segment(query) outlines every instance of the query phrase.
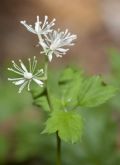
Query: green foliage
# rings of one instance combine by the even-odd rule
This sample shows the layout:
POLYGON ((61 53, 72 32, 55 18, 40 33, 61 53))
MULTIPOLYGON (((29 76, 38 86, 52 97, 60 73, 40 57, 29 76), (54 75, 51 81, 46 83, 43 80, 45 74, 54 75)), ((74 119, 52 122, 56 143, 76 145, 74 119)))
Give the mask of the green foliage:
POLYGON ((37 87, 34 87, 31 91, 33 98, 33 104, 41 108, 46 111, 50 111, 50 110, 48 102, 46 95, 47 92, 45 87, 41 88, 37 87))
POLYGON ((39 93, 37 89, 37 94, 33 89, 32 96, 33 94, 34 103, 35 105, 40 106, 43 110, 52 112, 46 123, 46 127, 44 131, 44 133, 54 133, 58 131, 60 138, 65 141, 70 141, 73 143, 79 140, 82 134, 82 129, 83 125, 81 116, 74 111, 80 107, 95 107, 106 102, 109 99, 115 95, 117 90, 116 88, 110 85, 105 84, 100 76, 86 76, 81 70, 69 68, 66 68, 56 80, 55 78, 54 80, 55 74, 50 75, 49 74, 47 90, 46 88, 42 89, 39 93))
MULTIPOLYGON (((17 114, 17 122, 16 126, 12 128, 11 134, 7 133, 7 138, 0 135, 0 163, 7 161, 7 156, 12 157, 13 161, 17 161, 21 162, 31 158, 35 156, 41 158, 44 160, 48 161, 48 164, 54 164, 54 151, 56 147, 55 144, 55 139, 53 135, 50 136, 40 135, 40 129, 41 131, 40 124, 41 118, 36 121, 36 117, 34 115, 33 117, 35 121, 33 122, 28 113, 28 116, 26 116, 24 121, 19 119, 20 115, 18 114, 23 113, 23 110, 30 112, 31 107, 30 106, 32 100, 28 94, 24 92, 24 95, 19 95, 16 93, 16 89, 5 83, 0 83, 0 122, 4 121, 12 117, 15 119, 17 114), (11 147, 13 152, 11 154, 11 147), (13 149, 14 145, 14 151, 13 149)), ((84 132, 80 134, 83 134, 82 143, 78 143, 73 145, 72 146, 68 144, 63 142, 62 148, 63 164, 75 165, 79 164, 86 165, 118 165, 120 161, 120 157, 119 148, 117 144, 118 135, 117 124, 116 117, 120 115, 115 116, 115 111, 113 112, 115 117, 113 121, 112 111, 115 110, 116 106, 111 104, 112 98, 111 101, 98 109, 93 109, 93 108, 89 111, 85 109, 82 112, 80 109, 80 112, 85 121, 83 126, 84 132)), ((50 76, 49 87, 49 91, 51 95, 51 99, 54 105, 54 110, 57 110, 58 102, 62 105, 61 109, 59 105, 59 110, 63 110, 64 101, 61 97, 63 93, 62 89, 65 84, 65 82, 60 81, 63 75, 62 73, 59 79, 58 73, 56 74, 52 73, 50 76)), ((67 68, 66 73, 68 69, 70 73, 66 81, 66 87, 67 89, 67 84, 71 85, 72 90, 72 85, 71 81, 74 80, 75 71, 84 77, 85 77, 81 71, 73 69, 67 68)), ((31 92, 34 92, 34 97, 35 95, 34 101, 36 101, 39 96, 44 90, 44 88, 36 88, 31 92)), ((67 113, 76 111, 68 105, 72 102, 67 102, 66 108, 68 109, 67 113)), ((117 94, 117 103, 120 108, 118 95, 117 94)), ((65 74, 64 79, 65 80, 67 76, 65 74)), ((81 125, 83 121, 81 118, 81 125)), ((77 109, 79 113, 79 108, 77 108, 77 109)), ((46 162, 41 164, 47 164, 46 162)), ((52 113, 50 117, 52 117, 52 113)))
POLYGON ((50 109, 46 96, 40 96, 42 97, 37 97, 39 98, 35 99, 34 104, 39 107, 46 111, 50 111, 50 109))
POLYGON ((68 112, 62 111, 54 111, 51 115, 51 117, 47 120, 46 125, 46 127, 44 131, 42 132, 45 133, 54 133, 58 131, 58 134, 61 139, 67 142, 69 142, 69 141, 73 143, 77 142, 81 137, 83 125, 83 122, 81 117, 77 112, 73 111, 68 112))
POLYGON ((65 144, 63 146, 63 152, 64 150, 63 157, 64 163, 62 164, 67 164, 71 165, 73 164, 78 165, 76 164, 89 165, 118 165, 120 161, 120 156, 119 147, 117 144, 117 135, 119 131, 117 125, 117 121, 113 120, 111 108, 106 105, 107 106, 104 105, 99 108, 91 110, 91 111, 86 110, 82 111, 82 116, 84 116, 85 122, 84 132, 83 135, 82 142, 75 145, 69 146, 71 145, 65 144))
POLYGON ((80 106, 89 107, 95 107, 106 102, 108 100, 114 96, 115 96, 117 89, 114 87, 110 85, 106 85, 103 81, 101 77, 97 76, 92 76, 94 77, 85 78, 81 87, 80 92, 81 93, 79 97, 79 104, 80 106))
POLYGON ((60 80, 60 85, 61 83, 63 93, 62 98, 64 98, 64 100, 65 104, 69 104, 70 107, 74 106, 91 107, 95 107, 101 104, 102 104, 115 95, 117 90, 115 87, 105 84, 100 76, 96 76, 86 77, 84 74, 80 72, 75 70, 76 71, 71 72, 71 80, 70 77, 70 68, 68 68, 66 72, 66 70, 64 71, 61 79, 60 80), (65 77, 68 77, 67 73, 68 75, 69 72, 69 81, 68 78, 66 80, 65 77), (72 73, 74 72, 74 74, 72 73))
MULTIPOLYGON (((93 76, 89 77, 84 75, 82 71, 77 70, 69 68, 66 68, 62 73, 60 77, 57 81, 58 84, 57 85, 54 83, 50 81, 48 82, 49 94, 49 98, 53 108, 53 110, 58 110, 63 109, 72 110, 79 106, 84 107, 95 107, 101 104, 102 104, 115 95, 117 90, 116 88, 110 85, 105 84, 100 76, 93 76)), ((36 97, 34 93, 36 92, 32 92, 33 97, 34 99, 34 103, 37 105, 42 106, 40 107, 44 109, 42 110, 49 110, 48 105, 49 105, 49 101, 48 101, 46 89, 43 89, 45 90, 36 97)), ((55 80, 53 75, 51 79, 55 80)))

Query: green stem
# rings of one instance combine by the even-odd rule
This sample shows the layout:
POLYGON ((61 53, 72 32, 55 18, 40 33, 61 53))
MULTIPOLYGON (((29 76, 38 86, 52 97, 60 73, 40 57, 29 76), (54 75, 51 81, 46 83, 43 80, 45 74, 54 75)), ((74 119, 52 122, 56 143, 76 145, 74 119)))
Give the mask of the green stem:
POLYGON ((57 147, 57 153, 56 157, 57 155, 57 160, 56 165, 61 165, 61 139, 59 138, 58 131, 56 133, 57 147))
POLYGON ((51 111, 52 111, 53 107, 52 109, 52 104, 51 104, 49 92, 48 81, 48 60, 46 58, 45 65, 45 71, 46 85, 46 94, 49 106, 51 111))
MULTIPOLYGON (((49 106, 51 111, 53 110, 50 98, 48 84, 48 59, 46 59, 45 64, 45 71, 46 85, 46 93, 49 106)), ((56 133, 57 149, 56 154, 57 160, 56 165, 61 165, 61 139, 59 138, 58 131, 56 133)))

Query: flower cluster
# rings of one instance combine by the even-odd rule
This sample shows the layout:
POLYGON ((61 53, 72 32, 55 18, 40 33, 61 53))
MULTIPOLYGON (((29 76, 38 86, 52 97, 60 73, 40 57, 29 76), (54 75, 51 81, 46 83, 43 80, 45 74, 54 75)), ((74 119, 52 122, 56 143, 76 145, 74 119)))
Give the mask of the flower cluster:
POLYGON ((48 60, 51 61, 54 54, 57 57, 62 57, 62 55, 66 54, 66 52, 70 49, 63 48, 66 46, 68 46, 75 45, 71 42, 77 38, 77 36, 75 35, 70 35, 72 34, 68 32, 68 29, 64 30, 66 31, 61 31, 58 29, 57 31, 52 29, 52 28, 55 24, 55 19, 53 19, 49 24, 48 19, 48 18, 49 17, 45 16, 45 19, 43 23, 39 20, 39 16, 37 16, 37 21, 35 23, 35 28, 32 27, 32 25, 29 25, 25 22, 27 21, 21 21, 21 25, 22 23, 27 29, 29 31, 37 35, 39 40, 39 44, 40 46, 41 44, 43 51, 40 52, 43 53, 48 56, 48 60))
POLYGON ((12 60, 13 68, 8 68, 8 70, 13 72, 19 75, 21 77, 12 78, 8 78, 9 81, 12 81, 12 83, 18 86, 20 86, 18 93, 19 92, 20 94, 26 85, 29 92, 30 90, 30 85, 32 80, 40 86, 42 87, 43 86, 43 82, 40 80, 43 80, 43 76, 44 72, 43 69, 40 69, 36 71, 37 61, 35 55, 33 61, 33 63, 30 58, 28 59, 29 65, 29 69, 27 69, 21 60, 19 60, 20 66, 18 65, 13 61, 12 60))
MULTIPOLYGON (((74 45, 73 40, 74 40, 78 37, 75 35, 70 35, 72 34, 68 32, 68 29, 64 30, 66 31, 54 30, 52 29, 55 24, 55 19, 54 19, 50 22, 48 22, 48 16, 45 16, 44 20, 42 23, 39 19, 39 16, 37 16, 37 20, 35 23, 35 27, 32 26, 27 24, 26 21, 21 21, 20 23, 27 28, 28 31, 38 36, 38 40, 39 40, 38 44, 42 47, 42 49, 41 53, 44 53, 47 57, 48 61, 51 61, 53 57, 53 55, 56 55, 56 57, 62 57, 69 49, 64 47, 74 45)), ((43 69, 40 69, 36 72, 35 73, 37 62, 35 56, 32 63, 31 59, 28 59, 29 63, 29 69, 26 68, 26 67, 21 60, 19 60, 20 64, 20 66, 18 65, 13 61, 12 60, 13 68, 9 68, 7 69, 19 75, 19 77, 13 78, 8 78, 9 81, 12 81, 12 83, 18 86, 20 86, 19 89, 19 94, 23 90, 26 85, 29 92, 30 88, 31 81, 33 81, 42 87, 43 85, 43 80, 45 80, 47 79, 46 74, 46 68, 44 72, 43 69)))

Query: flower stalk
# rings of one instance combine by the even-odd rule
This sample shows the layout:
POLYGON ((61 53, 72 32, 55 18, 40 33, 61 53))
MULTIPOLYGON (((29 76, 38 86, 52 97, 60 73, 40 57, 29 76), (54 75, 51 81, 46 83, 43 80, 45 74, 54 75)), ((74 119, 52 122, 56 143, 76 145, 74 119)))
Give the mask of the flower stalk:
POLYGON ((49 59, 45 58, 45 65, 44 72, 45 70, 45 75, 46 81, 45 79, 46 89, 46 95, 50 109, 51 112, 53 110, 52 105, 50 99, 49 89, 48 82, 48 60, 49 59))

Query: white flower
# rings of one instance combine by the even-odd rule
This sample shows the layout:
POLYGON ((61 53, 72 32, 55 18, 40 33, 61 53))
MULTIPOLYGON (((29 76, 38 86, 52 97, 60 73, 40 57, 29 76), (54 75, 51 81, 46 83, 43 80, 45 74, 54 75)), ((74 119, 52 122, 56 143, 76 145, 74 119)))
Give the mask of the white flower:
POLYGON ((45 18, 43 24, 40 20, 39 22, 39 16, 37 16, 37 21, 35 23, 35 28, 32 27, 32 25, 29 25, 25 22, 27 21, 20 21, 20 23, 24 25, 27 29, 29 31, 33 33, 38 35, 38 37, 41 35, 45 35, 49 33, 50 32, 52 32, 52 29, 51 28, 55 25, 54 21, 55 23, 55 19, 53 19, 49 24, 48 21, 48 16, 45 16, 45 18))
POLYGON ((20 66, 19 66, 13 61, 12 60, 13 68, 9 68, 7 69, 19 75, 21 77, 13 78, 8 78, 9 81, 12 81, 13 84, 20 86, 19 91, 17 92, 21 93, 21 92, 24 88, 26 85, 29 92, 30 90, 30 84, 32 80, 40 86, 42 87, 43 86, 43 82, 41 81, 43 73, 44 73, 43 70, 44 69, 40 69, 35 72, 37 63, 37 61, 35 55, 32 63, 30 58, 28 59, 29 63, 29 70, 27 69, 21 60, 19 60, 20 64, 20 66))
POLYGON ((77 36, 75 35, 70 35, 72 34, 68 32, 68 30, 67 28, 65 32, 62 31, 60 32, 59 28, 57 32, 56 30, 52 32, 47 35, 44 41, 44 45, 40 45, 42 46, 44 51, 40 52, 42 53, 46 53, 48 56, 49 61, 53 60, 52 59, 53 54, 55 54, 57 58, 58 57, 62 57, 62 55, 66 54, 66 52, 70 49, 62 48, 65 46, 71 46, 75 44, 71 42, 77 38, 77 36))

